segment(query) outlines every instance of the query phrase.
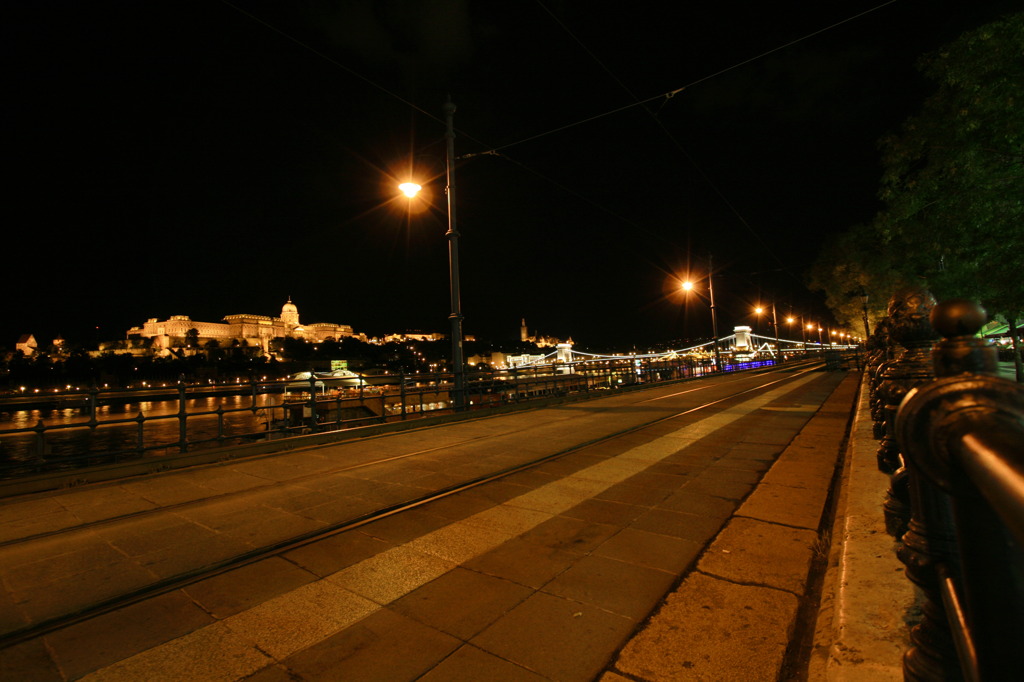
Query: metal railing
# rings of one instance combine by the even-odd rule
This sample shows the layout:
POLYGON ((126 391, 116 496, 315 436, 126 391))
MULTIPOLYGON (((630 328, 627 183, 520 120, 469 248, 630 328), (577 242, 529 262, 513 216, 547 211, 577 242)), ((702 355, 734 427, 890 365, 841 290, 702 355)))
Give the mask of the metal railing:
MULTIPOLYGON (((455 412, 452 374, 357 375, 335 381, 330 376, 311 373, 309 379, 259 380, 227 385, 180 384, 163 387, 56 392, 45 397, 45 404, 73 414, 60 420, 40 418, 24 426, 0 429, 0 478, 11 478, 187 452, 208 448, 415 419, 455 412), (225 395, 233 396, 233 405, 225 406, 225 395), (217 407, 204 407, 217 396, 217 407), (111 406, 117 406, 125 416, 117 416, 111 406)), ((714 367, 683 357, 671 359, 626 357, 507 370, 466 372, 465 405, 471 411, 523 403, 549 397, 610 391, 633 385, 687 379, 714 373, 714 367)), ((758 361, 725 366, 724 371, 738 371, 773 365, 775 361, 758 361)), ((16 404, 0 402, 0 410, 18 409, 16 404)))
POLYGON ((898 553, 907 567, 908 578, 921 588, 924 599, 921 622, 911 631, 912 648, 904 656, 904 678, 916 680, 965 679, 975 681, 1019 679, 1024 666, 1024 432, 1024 386, 997 377, 996 349, 974 336, 984 321, 984 311, 968 301, 955 300, 936 305, 931 314, 932 326, 946 337, 932 351, 936 379, 910 389, 899 405, 894 432, 907 470, 911 516, 898 553))

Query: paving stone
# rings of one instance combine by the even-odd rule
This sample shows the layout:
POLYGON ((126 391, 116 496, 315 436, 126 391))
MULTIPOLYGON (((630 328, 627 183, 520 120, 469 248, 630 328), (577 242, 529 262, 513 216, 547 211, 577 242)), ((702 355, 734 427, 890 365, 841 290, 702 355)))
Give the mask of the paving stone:
POLYGON ((652 609, 675 581, 675 575, 667 572, 600 556, 593 555, 584 557, 543 587, 543 591, 580 602, 594 605, 611 612, 639 621, 652 609))
POLYGON ((319 506, 336 500, 335 496, 329 493, 297 487, 288 486, 280 488, 272 498, 265 498, 261 501, 267 507, 293 513, 301 513, 305 510, 319 506))
POLYGON ((295 678, 286 667, 279 663, 275 663, 244 678, 246 682, 295 682, 295 678))
POLYGON ((483 680, 490 682, 542 682, 548 679, 517 665, 467 644, 462 646, 423 676, 419 678, 420 682, 441 682, 483 680))
POLYGON ((598 494, 595 499, 612 501, 627 504, 649 507, 658 505, 672 493, 668 490, 653 490, 628 480, 616 484, 598 494))
POLYGON ((620 526, 625 526, 642 514, 648 511, 647 507, 633 505, 603 500, 589 499, 580 503, 563 513, 563 516, 598 523, 620 526))
POLYGON ((219 534, 215 534, 200 544, 171 544, 132 559, 158 579, 175 577, 204 566, 208 566, 240 555, 253 548, 240 539, 219 534))
POLYGON ((762 483, 744 502, 737 512, 738 515, 757 519, 768 522, 803 528, 816 531, 820 524, 828 491, 828 483, 824 481, 818 489, 798 488, 762 483))
POLYGON ((66 541, 62 538, 46 538, 28 545, 17 545, 0 548, 0 557, 4 561, 2 570, 6 584, 15 593, 66 582, 69 578, 94 571, 99 567, 117 565, 125 560, 125 555, 111 547, 108 542, 89 531, 77 531, 71 541, 66 541))
POLYGON ((282 662, 292 674, 303 680, 357 680, 361 682, 415 680, 433 668, 463 643, 458 640, 388 609, 381 609, 348 628, 302 651, 288 657, 282 662))
POLYGON ((740 500, 747 496, 754 487, 755 483, 747 483, 726 481, 705 479, 697 479, 687 482, 684 488, 687 492, 708 494, 730 500, 740 500))
POLYGON ((259 478, 253 476, 226 466, 208 467, 199 468, 190 472, 190 479, 193 484, 220 494, 235 492, 249 489, 267 484, 265 479, 259 478))
POLYGON ((334 493, 321 493, 325 496, 320 504, 304 508, 295 512, 298 515, 316 522, 323 526, 334 525, 358 518, 377 508, 375 504, 359 497, 338 495, 334 493))
POLYGON ((378 605, 325 579, 304 585, 227 618, 220 622, 252 647, 279 661, 355 624, 378 610, 378 605))
POLYGON ((562 682, 581 682, 593 680, 606 664, 609 652, 618 649, 635 627, 635 621, 583 603, 539 592, 532 596, 473 639, 470 643, 498 657, 512 662, 550 679, 562 682))
MULTIPOLYGON (((81 522, 86 523, 118 517, 152 509, 158 506, 154 502, 116 487, 103 487, 68 494, 61 499, 61 504, 78 518, 81 522)), ((183 486, 184 491, 189 486, 183 486)))
POLYGON ((170 546, 199 545, 216 537, 218 532, 174 515, 159 515, 124 521, 96 528, 93 533, 127 556, 140 556, 165 549, 170 546))
POLYGON ((815 531, 788 527, 735 516, 718 536, 698 563, 698 569, 703 572, 740 583, 765 585, 799 594, 803 594, 817 538, 815 531))
POLYGON ((74 679, 210 624, 215 620, 179 590, 99 616, 46 635, 45 640, 63 674, 69 679, 74 679))
POLYGON ((697 573, 692 575, 672 594, 646 627, 623 648, 611 669, 636 679, 653 680, 711 680, 726 682, 774 682, 778 677, 794 625, 799 602, 793 594, 769 588, 735 584, 697 573))
POLYGON ((153 573, 131 562, 126 561, 119 564, 101 566, 88 571, 79 572, 67 580, 51 582, 43 590, 37 586, 23 593, 11 593, 18 608, 32 624, 82 609, 103 601, 146 586, 154 581, 153 573))
POLYGON ((380 604, 387 604, 454 568, 455 564, 435 556, 418 552, 403 546, 397 546, 346 568, 339 572, 328 576, 327 580, 355 593, 366 597, 380 604))
POLYGON ((456 568, 390 604, 388 608, 436 629, 466 641, 513 608, 533 593, 531 589, 510 581, 461 568, 456 568))
POLYGON ((396 545, 404 543, 419 537, 424 534, 450 524, 450 520, 446 518, 421 509, 412 509, 357 527, 360 532, 396 545))
POLYGON ((587 522, 562 516, 558 516, 547 521, 520 536, 522 540, 559 550, 581 553, 586 553, 617 532, 617 528, 611 525, 587 522))
POLYGON ((0 679, 15 682, 64 682, 67 678, 59 670, 51 658, 48 650, 42 638, 37 638, 3 649, 0 658, 0 679))
POLYGON ((393 544, 363 533, 357 529, 320 539, 287 552, 282 557, 321 577, 329 575, 394 546, 393 544))
POLYGON ((218 619, 222 619, 315 580, 317 576, 282 558, 271 557, 237 569, 228 574, 217 575, 183 588, 184 593, 218 619))
POLYGON ((131 481, 121 484, 123 490, 147 502, 147 508, 168 506, 203 499, 210 496, 210 490, 189 480, 173 476, 156 475, 136 481, 131 481))
POLYGON ((0 505, 0 542, 29 537, 36 534, 73 527, 80 524, 81 520, 61 504, 57 498, 40 498, 14 504, 0 505))
POLYGON ((736 501, 715 496, 710 494, 683 490, 671 495, 656 507, 677 512, 691 514, 724 520, 730 516, 737 506, 736 501))
POLYGON ((631 526, 635 529, 684 539, 703 544, 713 537, 724 522, 724 518, 713 518, 706 516, 676 512, 663 509, 653 509, 636 520, 631 526))
POLYGON ((257 650, 222 624, 216 623, 190 634, 111 665, 98 671, 95 678, 107 682, 179 682, 183 680, 202 680, 206 682, 216 682, 242 679, 272 663, 266 655, 257 650))
POLYGON ((469 569, 508 580, 537 590, 561 573, 579 558, 578 554, 567 552, 515 538, 487 552, 464 563, 463 566, 469 569))
POLYGON ((696 559, 704 545, 693 541, 652 533, 631 528, 625 528, 593 550, 595 555, 618 560, 668 572, 674 575, 681 575, 696 559))

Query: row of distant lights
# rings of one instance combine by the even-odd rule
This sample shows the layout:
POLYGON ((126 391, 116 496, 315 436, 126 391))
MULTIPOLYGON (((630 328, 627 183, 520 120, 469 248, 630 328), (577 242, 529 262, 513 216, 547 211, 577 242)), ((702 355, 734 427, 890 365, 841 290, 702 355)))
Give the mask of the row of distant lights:
MULTIPOLYGON (((860 342, 860 339, 855 337, 851 334, 849 334, 832 331, 831 334, 843 338, 849 337, 851 341, 855 340, 860 342)), ((680 287, 685 291, 691 291, 694 287, 694 283, 690 281, 683 281, 680 287)), ((764 308, 759 306, 754 309, 754 312, 759 315, 765 312, 764 308)), ((809 323, 805 326, 808 331, 813 331, 817 325, 809 323)), ((791 316, 786 318, 786 322, 791 325, 797 319, 791 316)), ((817 330, 819 333, 825 330, 818 325, 817 330)))
MULTIPOLYGON (((158 385, 143 381, 140 386, 142 388, 149 388, 166 387, 169 385, 165 382, 158 385)), ((86 388, 70 385, 65 386, 65 391, 72 391, 89 390, 86 388)), ((23 394, 29 389, 25 386, 19 386, 19 391, 23 394)), ((43 392, 40 388, 36 388, 31 391, 36 394, 43 392)), ((236 378, 234 383, 240 384, 244 381, 240 378, 236 378)), ((211 379, 207 381, 211 385, 216 385, 215 381, 211 379)), ((104 383, 102 389, 108 389, 110 384, 104 383)), ((58 388, 55 388, 51 391, 55 393, 62 391, 58 388)), ((267 381, 267 376, 262 376, 261 381, 267 381)))

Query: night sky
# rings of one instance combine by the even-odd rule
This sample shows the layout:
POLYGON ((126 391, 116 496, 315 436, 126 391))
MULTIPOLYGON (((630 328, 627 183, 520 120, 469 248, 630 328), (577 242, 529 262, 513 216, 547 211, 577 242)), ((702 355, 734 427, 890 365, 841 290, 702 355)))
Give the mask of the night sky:
POLYGON ((4 315, 0 316, 0 346, 12 347, 19 334, 32 333, 44 343, 59 334, 74 342, 114 339, 149 318, 183 314, 208 322, 239 312, 276 316, 290 296, 305 322, 339 322, 371 335, 412 330, 447 332, 449 307, 444 179, 444 100, 454 100, 457 155, 499 151, 458 161, 456 187, 465 332, 497 342, 518 339, 520 318, 535 332, 574 339, 581 348, 609 349, 711 335, 707 304, 674 293, 688 269, 701 277, 708 254, 713 254, 720 330, 754 322, 749 310, 757 300, 819 320, 826 310, 804 284, 806 270, 827 235, 872 219, 880 173, 876 142, 916 110, 931 88, 914 67, 917 57, 1018 5, 997 1, 667 2, 624 3, 442 0, 100 2, 5 2, 2 43, 8 70, 5 95, 4 315), (394 188, 413 166, 434 199, 431 209, 413 214, 394 188))

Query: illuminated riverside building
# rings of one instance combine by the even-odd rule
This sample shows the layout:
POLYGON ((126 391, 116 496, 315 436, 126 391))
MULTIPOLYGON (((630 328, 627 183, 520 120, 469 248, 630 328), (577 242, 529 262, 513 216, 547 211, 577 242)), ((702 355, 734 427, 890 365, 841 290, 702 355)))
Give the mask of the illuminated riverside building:
POLYGON ((228 315, 223 318, 223 322, 205 322, 193 320, 188 315, 174 315, 163 321, 153 317, 140 327, 134 327, 128 330, 127 337, 153 339, 152 349, 158 352, 180 347, 189 331, 194 328, 198 333, 199 344, 204 345, 212 340, 221 345, 229 345, 234 341, 245 341, 248 345, 261 347, 264 352, 269 352, 271 340, 277 338, 298 338, 315 343, 330 339, 339 340, 343 338, 355 336, 351 326, 327 323, 300 324, 298 309, 289 298, 282 308, 280 317, 245 314, 228 315))

